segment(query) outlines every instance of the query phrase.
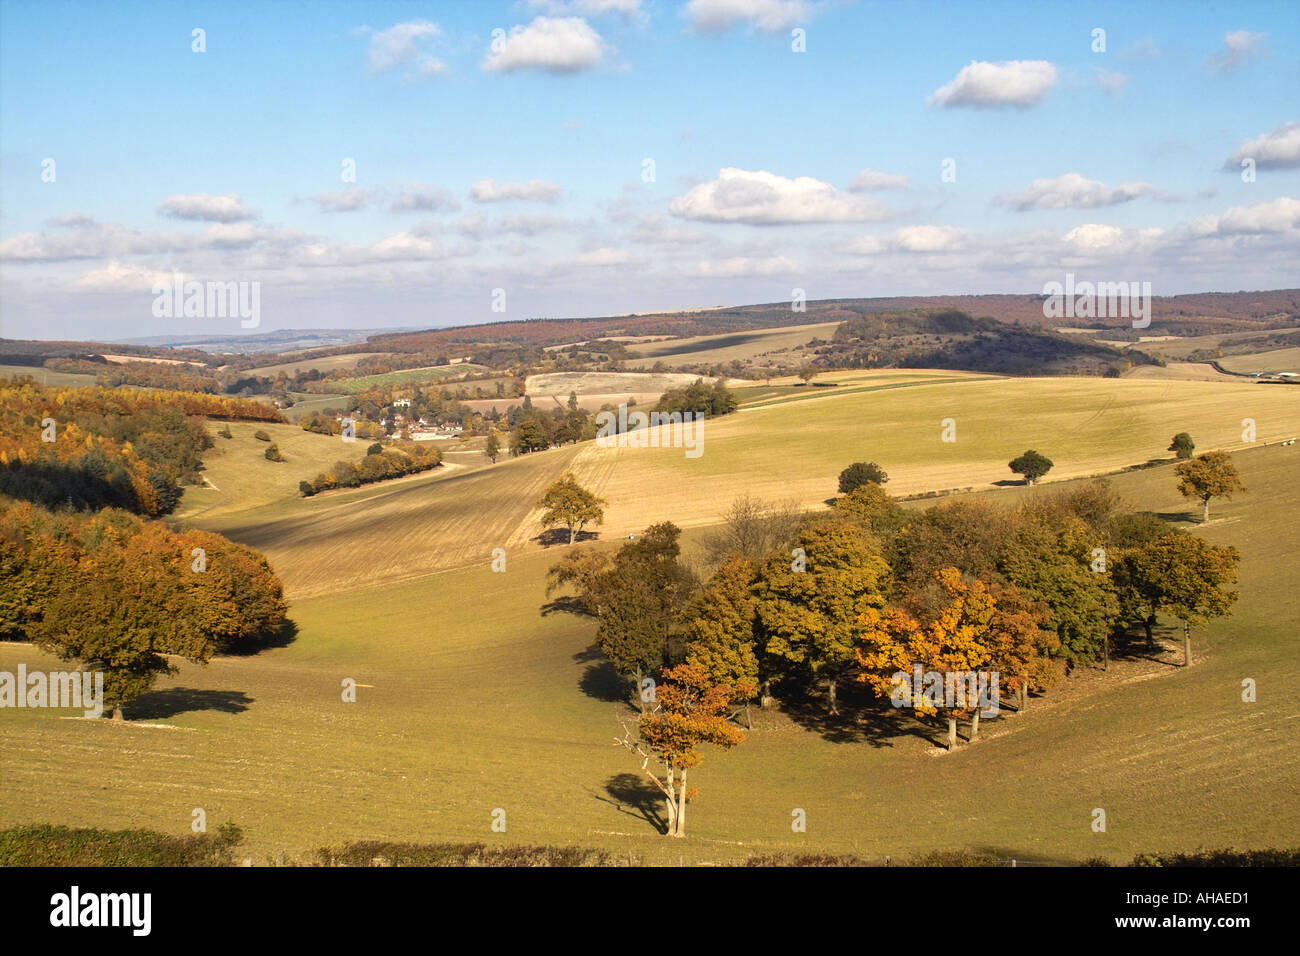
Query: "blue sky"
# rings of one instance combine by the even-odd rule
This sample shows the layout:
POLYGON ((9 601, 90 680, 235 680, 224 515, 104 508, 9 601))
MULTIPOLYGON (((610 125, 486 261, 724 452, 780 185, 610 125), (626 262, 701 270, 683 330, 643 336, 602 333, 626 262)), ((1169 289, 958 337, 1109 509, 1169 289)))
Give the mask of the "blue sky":
POLYGON ((261 283, 261 328, 430 326, 519 318, 590 315, 787 300, 798 287, 810 297, 1038 291, 1070 271, 1090 279, 1151 281, 1155 293, 1295 287, 1300 256, 1300 14, 1296 4, 863 3, 846 0, 526 0, 514 3, 0 3, 0 333, 7 337, 97 338, 242 331, 230 317, 155 317, 155 284, 181 273, 186 280, 261 283), (1254 181, 1243 181, 1240 158, 1255 160, 1254 181), (504 289, 505 312, 493 312, 493 290, 504 289), (194 52, 193 29, 202 28, 205 52, 194 52))

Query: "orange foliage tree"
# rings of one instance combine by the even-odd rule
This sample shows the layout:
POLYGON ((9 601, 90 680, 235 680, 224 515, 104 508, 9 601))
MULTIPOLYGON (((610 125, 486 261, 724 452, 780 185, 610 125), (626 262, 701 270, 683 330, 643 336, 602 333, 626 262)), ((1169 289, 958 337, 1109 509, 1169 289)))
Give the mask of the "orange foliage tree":
POLYGON ((688 663, 663 671, 664 682, 656 688, 656 708, 641 716, 638 727, 641 741, 633 741, 627 727, 619 744, 643 758, 642 768, 665 797, 667 813, 667 836, 685 837, 686 802, 697 794, 696 788, 687 788, 687 772, 701 762, 700 745, 709 744, 729 749, 746 740, 746 733, 728 719, 729 702, 739 695, 753 696, 757 689, 752 686, 740 688, 728 683, 712 683, 704 667, 688 663), (649 769, 651 758, 657 758, 664 766, 663 775, 649 769))

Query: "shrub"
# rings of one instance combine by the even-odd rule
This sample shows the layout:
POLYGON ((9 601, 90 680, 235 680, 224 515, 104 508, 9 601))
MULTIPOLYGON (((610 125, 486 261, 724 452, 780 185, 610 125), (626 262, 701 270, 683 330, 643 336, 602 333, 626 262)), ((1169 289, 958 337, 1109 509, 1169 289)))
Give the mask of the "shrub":
POLYGON ((0 866, 45 867, 129 866, 133 867, 234 866, 233 848, 242 842, 243 834, 238 825, 227 823, 220 826, 215 834, 174 836, 145 829, 111 831, 96 829, 78 829, 48 825, 31 825, 0 831, 0 866))
POLYGON ((258 440, 266 442, 270 442, 271 438, 269 434, 263 430, 260 429, 255 432, 253 437, 258 440))
POLYGON ((284 462, 285 459, 280 452, 276 444, 271 443, 265 451, 264 455, 267 460, 275 462, 284 462))
POLYGON ((218 436, 227 439, 232 439, 233 437, 228 424, 224 424, 217 432, 218 436))
POLYGON ((302 480, 299 484, 299 490, 303 497, 308 497, 313 496, 316 492, 315 486, 310 482, 306 480, 302 480))

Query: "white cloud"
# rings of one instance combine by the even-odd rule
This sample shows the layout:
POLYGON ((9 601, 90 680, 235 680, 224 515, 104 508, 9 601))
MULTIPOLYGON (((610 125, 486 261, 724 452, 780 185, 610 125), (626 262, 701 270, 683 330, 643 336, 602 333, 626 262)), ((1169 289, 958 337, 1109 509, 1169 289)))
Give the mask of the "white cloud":
POLYGON ((363 187, 353 186, 333 193, 318 194, 309 198, 324 212, 349 212, 358 210, 364 207, 371 198, 371 193, 363 187))
POLYGON ((916 253, 931 253, 955 251, 964 247, 969 239, 964 231, 951 226, 918 225, 899 228, 892 237, 892 245, 899 250, 916 253))
POLYGON ((244 206, 238 194, 217 195, 201 194, 173 195, 165 200, 159 206, 156 212, 169 218, 227 223, 255 219, 259 216, 258 212, 244 206))
POLYGON ((525 200, 555 202, 560 190, 558 186, 542 180, 531 180, 525 183, 498 183, 491 177, 474 183, 471 188, 471 195, 474 200, 481 203, 511 200, 525 200))
POLYGON ((910 182, 908 177, 900 174, 890 174, 863 168, 854 178, 849 187, 850 191, 859 192, 906 188, 910 182))
POLYGON ((1057 76, 1056 68, 1049 62, 1042 60, 1019 60, 999 62, 973 61, 961 70, 952 81, 936 90, 927 100, 927 104, 949 107, 965 105, 979 107, 1009 107, 1025 108, 1038 104, 1054 84, 1057 76))
POLYGON ((589 266, 605 266, 626 264, 632 261, 631 255, 625 250, 607 247, 603 247, 578 255, 574 260, 578 265, 589 266))
POLYGON ((369 61, 372 72, 383 72, 401 66, 409 67, 411 73, 421 76, 432 76, 446 71, 447 66, 430 52, 432 44, 441 34, 441 29, 433 22, 422 20, 413 20, 397 24, 387 29, 371 34, 369 49, 369 61))
POLYGON ((800 265, 784 256, 751 257, 743 256, 734 256, 719 259, 701 260, 692 269, 688 270, 689 274, 700 277, 721 278, 789 274, 800 270, 800 265))
POLYGON ((1232 70, 1249 60, 1263 57, 1266 53, 1263 42, 1267 35, 1263 33, 1256 33, 1246 30, 1237 30, 1225 34, 1223 49, 1209 58, 1206 62, 1207 68, 1223 71, 1232 70))
POLYGON ((447 210, 452 211, 459 209, 459 203, 445 190, 436 189, 421 183, 416 183, 399 190, 398 194, 393 200, 390 208, 392 212, 433 211, 447 210))
POLYGON ((690 0, 684 13, 695 30, 703 32, 725 30, 738 23, 745 23, 764 32, 782 32, 809 19, 812 12, 810 5, 804 0, 690 0))
POLYGON ((606 49, 600 35, 581 17, 554 17, 539 16, 526 26, 513 26, 507 36, 493 41, 493 47, 481 65, 484 70, 494 72, 509 72, 522 69, 543 69, 556 74, 572 73, 598 65, 606 49))
POLYGON ((1253 235, 1283 233, 1300 227, 1300 200, 1288 197, 1279 197, 1275 199, 1244 206, 1231 207, 1220 216, 1210 215, 1198 218, 1191 226, 1193 234, 1203 236, 1253 235))
POLYGON ((673 215, 686 219, 719 222, 762 224, 866 221, 888 218, 890 214, 877 200, 844 194, 829 184, 810 177, 786 178, 764 170, 749 171, 727 166, 720 171, 718 178, 698 185, 671 201, 668 208, 673 215))
POLYGON ((1037 209, 1094 208, 1120 204, 1154 191, 1154 186, 1148 183, 1131 182, 1108 188, 1103 182, 1091 180, 1073 171, 1054 179, 1042 178, 1034 180, 1025 191, 1008 196, 998 196, 996 202, 1021 211, 1037 209))
POLYGON ((272 229, 251 223, 237 223, 235 224, 215 224, 208 227, 202 233, 201 240, 204 245, 213 248, 245 248, 260 242, 297 242, 304 238, 303 234, 294 229, 272 229))
POLYGON ((1066 234, 1065 241, 1079 251, 1092 252, 1108 249, 1120 243, 1125 237, 1125 230, 1115 226, 1099 224, 1085 224, 1076 227, 1066 234))
POLYGON ((1251 158, 1259 169, 1286 168, 1300 165, 1300 121, 1293 121, 1283 124, 1271 132, 1263 134, 1242 144, 1225 163, 1225 169, 1239 170, 1244 159, 1251 158))
POLYGON ((138 292, 150 295, 155 284, 173 282, 174 273, 146 268, 116 261, 111 261, 101 267, 88 271, 73 282, 73 286, 81 290, 96 292, 138 292))

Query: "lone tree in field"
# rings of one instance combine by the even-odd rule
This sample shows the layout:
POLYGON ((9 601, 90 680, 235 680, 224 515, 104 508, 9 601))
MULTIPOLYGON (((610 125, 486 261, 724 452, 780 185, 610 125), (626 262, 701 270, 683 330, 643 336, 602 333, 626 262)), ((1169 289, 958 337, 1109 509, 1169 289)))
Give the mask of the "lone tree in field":
POLYGON ((490 461, 495 464, 501 449, 500 442, 497 431, 494 427, 489 433, 484 450, 485 456, 489 457, 490 461))
POLYGON ((564 526, 569 532, 570 546, 588 523, 603 524, 603 506, 607 502, 579 484, 575 475, 570 471, 548 488, 536 506, 546 509, 541 519, 542 524, 547 529, 558 526, 564 526))
POLYGON ((1239 593, 1228 588, 1235 580, 1239 554, 1231 546, 1215 547, 1184 531, 1172 530, 1124 554, 1114 570, 1122 607, 1130 619, 1137 618, 1144 626, 1149 644, 1153 643, 1153 630, 1159 612, 1166 611, 1184 621, 1184 667, 1190 664, 1190 624, 1203 622, 1210 617, 1227 616, 1239 593))
POLYGON ((802 379, 806 385, 810 383, 814 377, 818 375, 820 370, 811 366, 805 366, 798 371, 798 377, 802 379))
POLYGON ((1054 464, 1051 460, 1033 450, 1029 450, 1009 463, 1010 470, 1023 476, 1027 485, 1032 485, 1049 472, 1054 464))
POLYGON ((704 668, 693 664, 682 664, 663 673, 664 682, 657 690, 657 706, 653 712, 642 715, 639 722, 640 741, 633 741, 628 730, 618 744, 643 758, 642 769, 664 795, 667 813, 667 836, 681 838, 685 836, 686 802, 696 794, 696 788, 687 788, 687 773, 702 761, 698 746, 708 743, 728 749, 744 741, 747 734, 727 718, 730 701, 753 690, 738 689, 730 684, 711 684, 704 668), (652 758, 657 758, 664 766, 663 777, 648 768, 652 758))
POLYGON ((1209 505, 1211 498, 1219 497, 1230 499, 1235 491, 1245 491, 1239 475, 1228 454, 1220 451, 1211 451, 1176 465, 1175 472, 1179 479, 1179 490, 1185 497, 1199 499, 1203 505, 1203 523, 1209 520, 1209 505))
POLYGON ((1188 459, 1192 458, 1195 445, 1189 433, 1185 432, 1181 432, 1174 436, 1170 445, 1167 450, 1175 452, 1178 459, 1188 459))
POLYGON ((855 462, 839 473, 838 487, 840 494, 848 494, 866 484, 884 485, 889 479, 885 471, 876 462, 855 462))

